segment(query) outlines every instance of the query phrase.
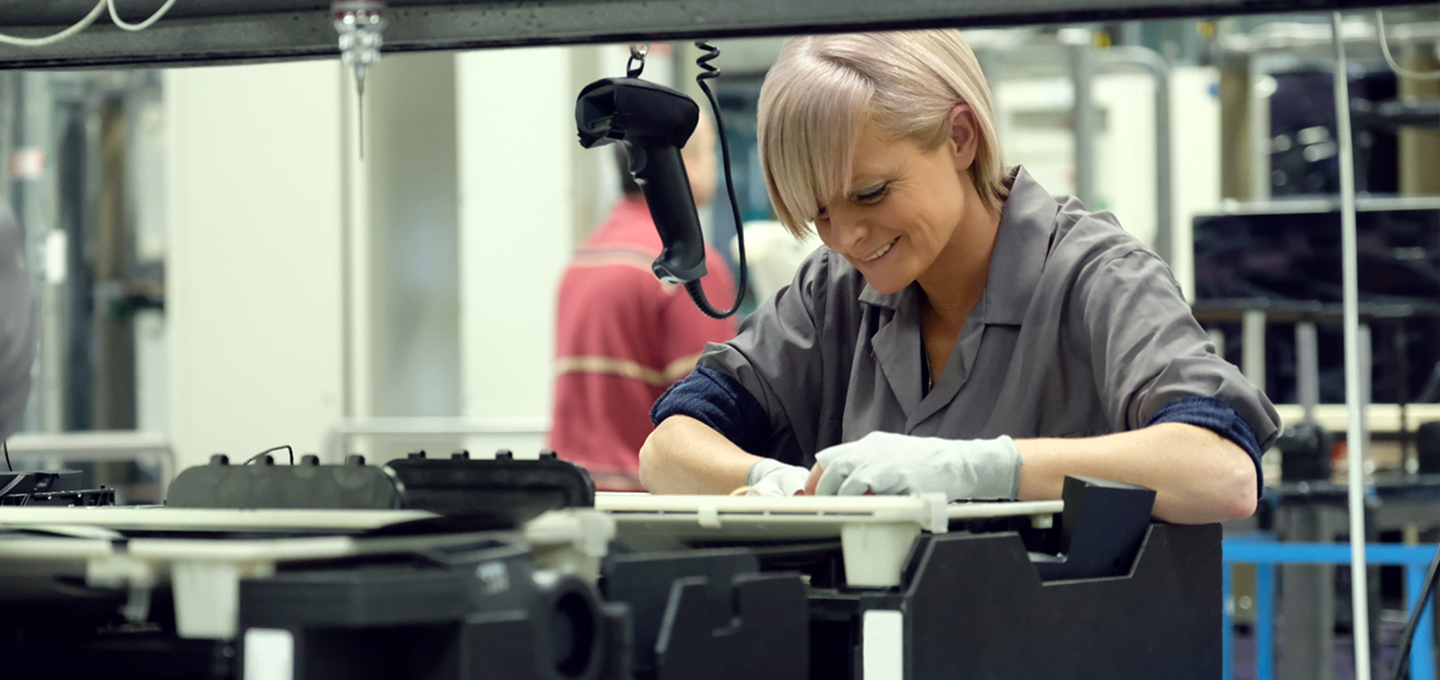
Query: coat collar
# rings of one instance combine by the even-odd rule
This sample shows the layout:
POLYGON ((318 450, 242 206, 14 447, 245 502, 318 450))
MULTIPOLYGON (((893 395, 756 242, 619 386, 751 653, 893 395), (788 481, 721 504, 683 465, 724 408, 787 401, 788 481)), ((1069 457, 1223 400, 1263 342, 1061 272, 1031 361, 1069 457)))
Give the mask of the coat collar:
POLYGON ((1055 199, 1020 166, 1015 166, 1010 195, 1004 205, 981 307, 983 323, 1020 325, 1030 305, 1049 251, 1059 207, 1055 199))

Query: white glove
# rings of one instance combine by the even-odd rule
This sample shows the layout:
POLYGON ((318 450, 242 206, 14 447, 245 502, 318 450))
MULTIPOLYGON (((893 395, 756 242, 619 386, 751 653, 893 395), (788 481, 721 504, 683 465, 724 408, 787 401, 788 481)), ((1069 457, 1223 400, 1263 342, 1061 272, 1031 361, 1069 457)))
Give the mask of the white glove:
POLYGON ((909 436, 885 432, 873 432, 856 441, 830 447, 818 453, 816 458, 823 471, 816 488, 816 495, 862 495, 868 493, 891 495, 931 492, 945 493, 947 500, 978 499, 1014 499, 1018 491, 1022 460, 1012 439, 1007 436, 985 440, 956 440, 909 436))
POLYGON ((753 494, 763 496, 793 496, 804 491, 810 472, 802 467, 785 464, 770 458, 761 458, 748 471, 746 484, 751 487, 753 494))

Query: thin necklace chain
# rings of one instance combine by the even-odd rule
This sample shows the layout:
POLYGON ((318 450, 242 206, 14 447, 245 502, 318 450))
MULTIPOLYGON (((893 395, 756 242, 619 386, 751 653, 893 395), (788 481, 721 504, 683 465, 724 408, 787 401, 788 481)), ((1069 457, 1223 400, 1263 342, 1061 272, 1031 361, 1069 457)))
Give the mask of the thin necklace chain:
POLYGON ((927 393, 933 389, 934 379, 930 361, 928 355, 928 353, 922 341, 922 356, 925 370, 926 390, 927 393))

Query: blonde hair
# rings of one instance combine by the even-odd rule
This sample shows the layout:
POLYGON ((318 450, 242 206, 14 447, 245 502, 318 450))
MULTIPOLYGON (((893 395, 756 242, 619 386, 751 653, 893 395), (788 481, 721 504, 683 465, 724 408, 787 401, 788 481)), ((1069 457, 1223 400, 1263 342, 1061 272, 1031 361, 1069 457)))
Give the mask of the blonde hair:
POLYGON ((863 126, 873 124, 884 137, 913 140, 927 151, 937 148, 950 137, 949 113, 957 104, 968 104, 978 125, 979 141, 970 174, 983 205, 997 215, 1009 191, 994 125, 989 89, 976 58, 957 30, 929 30, 919 31, 813 36, 789 38, 762 86, 758 111, 758 139, 760 156, 769 194, 779 221, 796 236, 803 236, 824 200, 847 191, 855 143, 863 126))

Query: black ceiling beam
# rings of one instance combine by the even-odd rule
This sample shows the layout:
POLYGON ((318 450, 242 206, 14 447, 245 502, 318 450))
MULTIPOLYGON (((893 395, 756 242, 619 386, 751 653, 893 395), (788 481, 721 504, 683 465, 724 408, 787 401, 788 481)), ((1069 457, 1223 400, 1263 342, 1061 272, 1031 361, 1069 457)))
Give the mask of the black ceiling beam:
MULTIPOLYGON (((1394 5, 1382 0, 1305 0, 1301 2, 1258 0, 452 0, 390 0, 390 25, 385 32, 385 51, 393 52, 593 43, 614 43, 951 26, 965 28, 1191 17, 1215 17, 1245 14, 1323 12, 1394 5)), ((179 0, 167 16, 144 32, 124 32, 112 25, 107 14, 82 33, 49 47, 31 48, 0 45, 0 68, 11 69, 189 65, 334 57, 338 52, 326 0, 179 0)), ((84 16, 95 0, 0 0, 0 32, 30 36, 54 33, 84 16)), ((119 5, 127 21, 140 21, 164 0, 123 0, 119 5)))

